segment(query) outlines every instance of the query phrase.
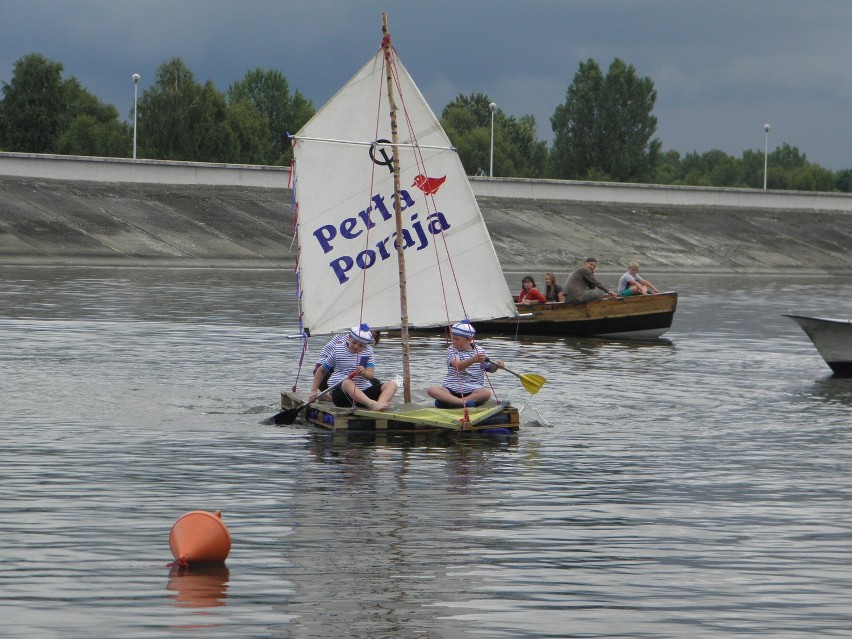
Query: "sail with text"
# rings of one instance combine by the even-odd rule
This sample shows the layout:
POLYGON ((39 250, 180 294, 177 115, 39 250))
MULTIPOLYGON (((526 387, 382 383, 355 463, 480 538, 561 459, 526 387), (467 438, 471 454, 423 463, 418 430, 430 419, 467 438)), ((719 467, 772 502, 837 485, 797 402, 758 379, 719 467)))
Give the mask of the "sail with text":
POLYGON ((393 150, 383 56, 381 49, 294 137, 294 184, 299 255, 298 269, 303 325, 313 335, 344 330, 363 321, 375 328, 391 328, 400 326, 399 271, 395 243, 403 243, 407 288, 408 322, 415 326, 437 326, 464 318, 471 321, 515 316, 517 312, 480 211, 459 157, 429 106, 397 58, 394 70, 398 128, 400 234, 395 219, 395 192, 393 150))

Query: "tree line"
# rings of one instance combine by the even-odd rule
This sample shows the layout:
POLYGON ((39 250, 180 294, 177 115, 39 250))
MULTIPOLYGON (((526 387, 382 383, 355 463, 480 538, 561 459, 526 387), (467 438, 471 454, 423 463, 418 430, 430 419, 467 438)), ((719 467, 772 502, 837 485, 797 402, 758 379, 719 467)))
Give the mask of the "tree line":
MULTIPOLYGON (((719 150, 681 154, 676 151, 663 151, 653 110, 657 95, 652 79, 638 76, 634 67, 616 58, 605 73, 595 60, 582 61, 566 91, 565 102, 556 107, 550 121, 554 135, 552 147, 537 137, 534 115, 510 116, 497 107, 492 114, 488 94, 459 95, 442 109, 440 120, 470 175, 490 165, 492 121, 494 170, 498 176, 726 187, 763 188, 764 152, 746 149, 738 159, 719 150)), ((201 84, 180 58, 172 58, 157 67, 153 84, 142 92, 137 102, 137 158, 271 165, 288 165, 293 155, 286 133, 298 131, 316 112, 313 103, 298 91, 292 91, 285 76, 278 70, 251 69, 222 94, 210 80, 201 84)), ((10 83, 3 82, 0 104, 0 150, 125 158, 132 156, 133 126, 120 118, 118 110, 89 93, 76 77, 62 79, 63 64, 32 53, 16 61, 10 83)), ((768 154, 767 188, 807 191, 852 191, 852 169, 833 171, 808 162, 804 153, 785 143, 768 154)))
MULTIPOLYGON (((223 95, 210 80, 201 84, 180 58, 172 58, 157 68, 153 85, 142 92, 137 102, 137 157, 151 159, 275 165, 289 164, 293 152, 285 133, 297 131, 315 112, 313 104, 298 91, 292 93, 285 77, 280 71, 255 69, 231 85, 223 95)), ((37 54, 31 54, 15 62, 12 81, 3 84, 0 106, 0 150, 125 158, 132 156, 133 126, 120 120, 116 107, 103 103, 85 89, 75 77, 62 80, 63 65, 37 54)))

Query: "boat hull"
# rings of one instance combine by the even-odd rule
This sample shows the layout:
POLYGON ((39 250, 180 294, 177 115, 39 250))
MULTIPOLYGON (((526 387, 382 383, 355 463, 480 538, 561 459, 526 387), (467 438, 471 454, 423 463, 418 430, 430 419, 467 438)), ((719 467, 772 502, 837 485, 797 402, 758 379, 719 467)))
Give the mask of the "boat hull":
MULTIPOLYGON (((638 339, 648 339, 660 337, 670 329, 676 311, 678 295, 675 291, 658 294, 615 298, 582 303, 551 303, 526 306, 522 304, 516 305, 519 317, 475 322, 477 334, 505 336, 530 335, 565 337, 580 337, 593 336, 638 339)), ((424 329, 414 328, 415 332, 435 332, 436 329, 424 329)))
POLYGON ((784 314, 799 325, 811 340, 815 347, 826 363, 838 377, 852 377, 852 319, 834 319, 788 314, 784 314))

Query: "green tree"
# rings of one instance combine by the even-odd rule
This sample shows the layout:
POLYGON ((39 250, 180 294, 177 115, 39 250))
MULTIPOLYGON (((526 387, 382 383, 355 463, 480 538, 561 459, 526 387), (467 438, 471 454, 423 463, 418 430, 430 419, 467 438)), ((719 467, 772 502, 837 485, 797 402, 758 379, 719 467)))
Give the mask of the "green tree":
POLYGON ((57 140, 66 122, 66 111, 61 79, 63 65, 38 54, 30 54, 16 61, 13 70, 13 76, 10 83, 4 83, 2 90, 3 96, 2 116, 0 120, 0 147, 10 151, 38 153, 50 153, 55 151, 57 140))
MULTIPOLYGON (((472 176, 478 168, 488 169, 490 154, 490 124, 491 112, 488 105, 491 101, 485 94, 479 93, 468 96, 460 95, 444 107, 441 116, 441 123, 452 143, 456 148, 465 171, 472 176)), ((495 122, 499 116, 495 111, 495 122)))
POLYGON ((800 152, 798 148, 790 146, 788 143, 783 143, 782 146, 778 147, 769 154, 768 161, 771 166, 787 170, 801 168, 807 166, 808 164, 806 155, 800 152))
POLYGON ((196 82, 194 75, 179 58, 174 58, 157 67, 154 85, 143 92, 138 104, 139 119, 137 132, 139 156, 172 160, 226 162, 239 155, 236 136, 227 121, 227 107, 224 97, 209 80, 203 85, 196 82))
MULTIPOLYGON (((764 181, 764 153, 761 149, 744 151, 741 159, 730 156, 719 150, 713 150, 700 154, 696 152, 688 153, 682 160, 677 152, 669 151, 662 156, 656 173, 658 184, 680 184, 698 186, 729 187, 762 189, 764 181)), ((806 156, 797 148, 784 144, 768 155, 768 172, 767 187, 771 189, 806 191, 849 191, 849 171, 844 171, 834 172, 808 162, 806 156)))
POLYGON ((548 151, 546 142, 537 138, 536 129, 536 121, 534 116, 527 114, 519 118, 509 117, 506 124, 510 139, 513 145, 517 150, 520 157, 519 176, 534 178, 545 177, 548 158, 548 151))
POLYGON ((212 81, 208 80, 202 87, 198 99, 195 113, 198 118, 192 137, 197 143, 192 159, 204 162, 238 162, 241 154, 238 137, 231 127, 228 108, 223 94, 218 91, 212 81))
POLYGON ((90 115, 82 114, 73 119, 57 140, 56 151, 61 154, 109 157, 128 157, 130 153, 130 146, 132 133, 128 124, 122 123, 117 120, 103 122, 90 115))
POLYGON ((551 171, 554 178, 583 179, 591 173, 608 176, 613 180, 630 182, 647 181, 653 177, 659 160, 661 142, 653 136, 656 131, 657 119, 651 114, 657 97, 651 78, 638 78, 634 67, 615 58, 604 77, 598 64, 591 59, 581 64, 566 92, 566 102, 557 107, 551 119, 555 142, 551 153, 551 171))
POLYGON ((144 92, 139 103, 138 137, 141 155, 163 159, 261 164, 289 161, 291 149, 275 139, 271 127, 293 121, 298 127, 313 114, 312 105, 298 93, 291 97, 284 77, 280 73, 257 70, 247 73, 246 80, 233 84, 226 99, 209 80, 201 86, 180 58, 174 58, 160 65, 156 72, 154 85, 144 92), (283 112, 279 104, 283 100, 288 103, 283 112))
POLYGON ((292 156, 292 147, 286 133, 296 133, 313 115, 315 110, 311 102, 298 91, 291 95, 286 77, 279 71, 256 68, 246 73, 243 79, 232 84, 229 88, 227 94, 229 104, 233 107, 241 103, 247 104, 258 111, 266 121, 268 144, 272 152, 269 163, 278 164, 288 164, 292 156))
POLYGON ((129 157, 132 141, 131 126, 120 121, 118 111, 113 105, 105 104, 83 87, 77 78, 71 77, 63 82, 62 91, 65 104, 63 129, 56 143, 57 152, 70 155, 82 155, 112 157, 129 157))
POLYGON ((256 109, 243 101, 228 106, 227 113, 227 124, 235 136, 238 150, 237 154, 232 157, 232 161, 244 164, 274 164, 276 155, 269 129, 268 120, 256 109))
POLYGON ((794 190, 809 191, 819 191, 823 192, 835 190, 835 178, 834 173, 817 165, 809 164, 805 165, 789 171, 788 182, 786 188, 794 190))
POLYGON ((119 113, 115 106, 101 102, 98 98, 85 89, 77 78, 72 76, 62 82, 62 94, 64 105, 63 112, 66 126, 77 117, 82 115, 89 116, 99 122, 104 123, 118 121, 119 113))
POLYGON ((655 183, 667 185, 681 184, 683 173, 681 169, 681 161, 680 152, 671 150, 661 155, 660 160, 657 166, 654 181, 655 183))
POLYGON ((763 188, 764 176, 764 152, 761 150, 747 150, 743 152, 741 160, 741 173, 744 187, 752 188, 763 188))
POLYGON ((61 79, 63 66, 38 54, 31 54, 17 61, 12 82, 5 86, 0 131, 3 147, 12 150, 31 152, 55 152, 74 155, 126 156, 130 141, 129 128, 118 120, 118 112, 114 106, 103 103, 84 88, 77 78, 61 79))
POLYGON ((687 154, 682 164, 682 169, 684 173, 684 184, 723 187, 729 187, 746 186, 742 183, 741 166, 739 161, 720 150, 715 149, 699 155, 697 152, 687 154))
MULTIPOLYGON (((491 157, 491 119, 490 98, 481 92, 466 96, 461 94, 444 108, 441 115, 441 123, 457 150, 466 172, 472 175, 477 168, 489 169, 491 157)), ((494 113, 494 175, 507 176, 542 177, 546 168, 547 154, 546 143, 536 138, 536 124, 533 115, 525 115, 519 118, 507 115, 498 107, 494 113)))
POLYGON ((201 118, 201 94, 204 88, 196 82, 194 76, 180 58, 174 58, 159 66, 155 73, 155 83, 140 96, 138 103, 137 143, 139 157, 149 157, 157 159, 190 160, 197 159, 197 150, 201 136, 198 123, 201 118))

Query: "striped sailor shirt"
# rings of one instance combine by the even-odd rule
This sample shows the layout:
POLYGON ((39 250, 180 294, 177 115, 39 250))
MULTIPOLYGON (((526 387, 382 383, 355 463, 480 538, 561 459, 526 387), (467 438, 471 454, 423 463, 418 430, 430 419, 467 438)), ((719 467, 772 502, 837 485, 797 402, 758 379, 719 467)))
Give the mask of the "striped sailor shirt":
POLYGON ((331 355, 335 347, 340 343, 345 343, 349 336, 349 332, 344 333, 340 333, 336 335, 328 342, 322 348, 317 364, 321 364, 325 360, 331 355))
POLYGON ((474 364, 460 371, 455 369, 452 364, 457 357, 461 362, 470 359, 480 353, 485 354, 484 349, 474 344, 471 351, 459 351, 452 346, 447 349, 447 360, 448 370, 443 382, 444 387, 456 393, 467 394, 484 386, 484 363, 474 364))
MULTIPOLYGON (((339 342, 335 345, 330 355, 321 362, 326 371, 333 371, 328 381, 328 387, 333 386, 343 380, 363 362, 366 368, 375 368, 374 354, 372 346, 366 345, 361 352, 357 353, 350 351, 347 339, 339 342)), ((371 381, 357 375, 353 380, 359 389, 364 390, 371 386, 371 381)))

